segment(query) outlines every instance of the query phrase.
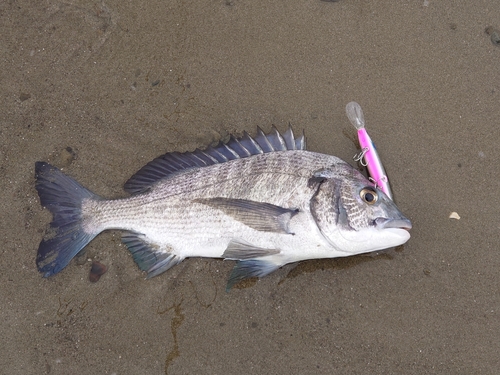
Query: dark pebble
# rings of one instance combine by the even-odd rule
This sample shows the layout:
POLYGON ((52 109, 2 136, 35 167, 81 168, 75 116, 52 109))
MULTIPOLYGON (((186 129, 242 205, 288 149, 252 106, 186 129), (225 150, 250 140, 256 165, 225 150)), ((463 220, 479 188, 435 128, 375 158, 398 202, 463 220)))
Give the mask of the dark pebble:
POLYGON ((62 167, 66 167, 70 165, 76 158, 76 151, 70 147, 68 146, 60 152, 60 156, 59 154, 61 165, 62 167))
POLYGON ((107 267, 103 264, 99 262, 93 260, 91 269, 89 275, 89 281, 94 283, 98 281, 99 281, 100 277, 107 271, 107 267))
POLYGON ((495 31, 491 34, 490 38, 492 43, 497 46, 500 46, 500 33, 499 31, 495 31))
POLYGON ((19 97, 20 100, 23 101, 27 100, 31 98, 31 95, 28 93, 21 93, 19 97))
POLYGON ((490 39, 493 44, 497 46, 500 46, 500 32, 499 30, 492 27, 493 26, 489 26, 485 29, 485 33, 490 36, 490 39))

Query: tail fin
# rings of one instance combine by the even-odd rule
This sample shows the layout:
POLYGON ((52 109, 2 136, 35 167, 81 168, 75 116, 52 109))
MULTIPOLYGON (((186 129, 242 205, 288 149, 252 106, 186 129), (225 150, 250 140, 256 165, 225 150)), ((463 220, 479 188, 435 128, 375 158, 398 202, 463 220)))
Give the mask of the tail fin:
POLYGON ((36 261, 39 271, 43 273, 43 277, 48 277, 59 272, 68 265, 72 258, 90 242, 98 233, 87 233, 82 225, 82 216, 81 207, 84 199, 100 199, 99 197, 82 186, 78 182, 62 173, 59 169, 43 162, 35 162, 35 169, 36 187, 42 205, 50 210, 53 216, 49 229, 40 243, 36 261))

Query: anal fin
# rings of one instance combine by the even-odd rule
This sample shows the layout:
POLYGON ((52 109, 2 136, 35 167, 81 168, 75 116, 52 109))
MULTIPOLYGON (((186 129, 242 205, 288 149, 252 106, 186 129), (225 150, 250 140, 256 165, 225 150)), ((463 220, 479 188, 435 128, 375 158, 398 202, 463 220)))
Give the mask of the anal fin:
POLYGON ((127 231, 122 236, 122 242, 125 244, 132 255, 134 260, 140 269, 147 272, 147 279, 158 275, 166 271, 183 260, 184 259, 155 245, 147 241, 144 235, 140 233, 127 231))

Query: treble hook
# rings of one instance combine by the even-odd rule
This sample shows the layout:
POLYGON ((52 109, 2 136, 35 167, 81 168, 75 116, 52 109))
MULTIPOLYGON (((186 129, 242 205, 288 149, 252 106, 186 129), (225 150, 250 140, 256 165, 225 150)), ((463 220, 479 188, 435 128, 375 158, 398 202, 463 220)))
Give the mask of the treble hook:
POLYGON ((353 158, 354 161, 358 162, 364 167, 368 166, 367 165, 367 163, 364 159, 365 154, 369 151, 369 149, 368 147, 364 147, 359 154, 355 154, 353 158))
POLYGON ((378 180, 373 179, 375 178, 369 177, 368 176, 368 180, 373 183, 375 188, 380 188, 381 184, 379 184, 379 181, 382 181, 384 183, 388 183, 388 178, 385 176, 383 176, 378 180))
POLYGON ((373 183, 373 184, 375 188, 379 187, 377 185, 377 181, 372 178, 373 177, 368 177, 368 180, 373 183))

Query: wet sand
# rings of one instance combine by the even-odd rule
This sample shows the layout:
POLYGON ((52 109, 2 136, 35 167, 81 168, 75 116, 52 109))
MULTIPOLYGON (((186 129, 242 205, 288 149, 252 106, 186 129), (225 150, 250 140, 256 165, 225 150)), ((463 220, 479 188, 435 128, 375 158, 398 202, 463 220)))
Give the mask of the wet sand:
POLYGON ((498 164, 500 103, 500 48, 492 43, 485 28, 500 29, 500 16, 496 0, 481 0, 453 5, 435 0, 406 2, 293 0, 273 2, 257 0, 183 1, 45 1, 4 1, 0 6, 1 95, 0 130, 1 289, 0 373, 9 374, 496 374, 500 349, 500 281, 498 164), (245 130, 254 135, 257 124, 268 131, 273 124, 283 131, 289 122, 306 132, 309 150, 332 154, 351 161, 357 150, 353 142, 354 130, 345 115, 345 105, 353 99, 362 105, 368 128, 386 166, 398 206, 413 221, 412 238, 403 248, 378 256, 304 262, 287 266, 257 282, 250 281, 227 293, 223 289, 234 262, 205 259, 188 259, 159 277, 146 281, 115 232, 104 233, 91 242, 84 257, 50 279, 43 279, 35 267, 36 248, 52 215, 40 206, 34 186, 34 162, 49 161, 95 192, 107 198, 126 197, 121 185, 146 162, 168 151, 187 151, 245 130), (96 284, 87 280, 93 260, 109 267, 96 284), (449 219, 450 212, 458 212, 460 219, 449 219))

